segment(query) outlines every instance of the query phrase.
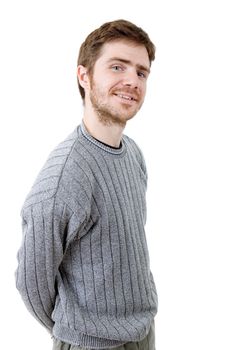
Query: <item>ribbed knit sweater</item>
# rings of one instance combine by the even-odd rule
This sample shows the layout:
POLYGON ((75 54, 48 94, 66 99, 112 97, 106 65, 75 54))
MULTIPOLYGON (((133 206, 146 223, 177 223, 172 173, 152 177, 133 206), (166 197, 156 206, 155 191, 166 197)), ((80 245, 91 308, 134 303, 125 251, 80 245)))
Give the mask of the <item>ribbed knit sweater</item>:
POLYGON ((68 343, 97 349, 115 347, 127 342, 142 340, 147 334, 157 310, 157 294, 150 267, 144 226, 146 221, 146 197, 147 176, 145 164, 141 151, 133 140, 123 135, 120 149, 113 149, 93 138, 81 123, 69 137, 56 147, 40 172, 22 208, 23 230, 23 241, 18 254, 18 267, 16 273, 16 285, 28 309, 55 337, 68 343))

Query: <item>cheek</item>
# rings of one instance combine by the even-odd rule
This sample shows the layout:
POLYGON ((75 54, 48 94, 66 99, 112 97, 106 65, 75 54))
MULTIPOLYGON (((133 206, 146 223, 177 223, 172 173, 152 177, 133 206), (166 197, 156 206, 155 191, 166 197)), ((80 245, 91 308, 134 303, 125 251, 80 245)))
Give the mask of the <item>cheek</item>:
POLYGON ((141 90, 142 94, 143 99, 145 97, 147 86, 145 85, 147 84, 143 85, 141 90))
POLYGON ((92 80, 92 83, 91 87, 97 91, 100 92, 104 93, 108 92, 111 88, 112 86, 111 81, 108 77, 101 75, 100 76, 96 74, 92 80))

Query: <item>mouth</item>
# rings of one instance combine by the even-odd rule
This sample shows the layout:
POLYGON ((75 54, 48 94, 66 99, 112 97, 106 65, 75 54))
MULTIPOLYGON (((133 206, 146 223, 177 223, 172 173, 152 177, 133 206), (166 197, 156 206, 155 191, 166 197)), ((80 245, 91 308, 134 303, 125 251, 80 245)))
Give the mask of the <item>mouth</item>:
POLYGON ((137 101, 137 100, 134 96, 126 94, 118 93, 113 94, 123 100, 130 101, 137 101))

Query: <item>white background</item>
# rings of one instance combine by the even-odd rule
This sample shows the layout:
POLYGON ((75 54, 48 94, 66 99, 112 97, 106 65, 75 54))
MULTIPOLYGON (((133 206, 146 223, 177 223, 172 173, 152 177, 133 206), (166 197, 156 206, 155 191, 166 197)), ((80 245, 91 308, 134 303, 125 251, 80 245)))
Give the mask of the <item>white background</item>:
POLYGON ((0 0, 0 21, 1 49, 0 53, 1 179, 1 234, 0 275, 1 343, 4 349, 49 350, 53 345, 48 334, 27 312, 15 288, 14 273, 17 265, 16 254, 21 242, 21 222, 19 213, 24 200, 37 174, 53 147, 67 136, 80 122, 82 115, 82 106, 76 83, 76 63, 79 47, 87 34, 106 21, 123 18, 133 21, 147 31, 157 47, 157 53, 148 84, 147 98, 141 111, 127 126, 125 133, 134 138, 142 149, 146 159, 149 173, 147 234, 153 272, 159 295, 159 310, 156 320, 157 350, 233 350, 233 263, 232 244, 233 222, 233 174, 232 153, 233 149, 232 102, 233 82, 232 13, 230 0, 199 0, 119 1, 30 0, 0 0))

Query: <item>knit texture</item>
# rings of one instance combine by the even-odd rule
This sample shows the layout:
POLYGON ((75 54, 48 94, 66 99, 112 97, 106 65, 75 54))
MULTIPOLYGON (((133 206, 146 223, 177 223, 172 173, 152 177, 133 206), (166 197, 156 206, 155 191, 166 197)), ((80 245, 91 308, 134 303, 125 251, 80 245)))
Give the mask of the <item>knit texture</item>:
POLYGON ((147 176, 145 164, 141 151, 133 140, 124 135, 120 149, 114 149, 103 144, 90 136, 82 123, 67 139, 56 147, 39 174, 22 208, 23 240, 18 255, 18 268, 16 272, 16 285, 29 311, 57 338, 71 344, 99 349, 116 346, 132 341, 140 341, 148 334, 150 326, 157 311, 157 293, 150 268, 148 251, 144 227, 146 220, 146 196, 147 176))

